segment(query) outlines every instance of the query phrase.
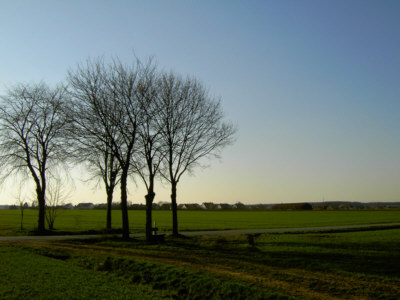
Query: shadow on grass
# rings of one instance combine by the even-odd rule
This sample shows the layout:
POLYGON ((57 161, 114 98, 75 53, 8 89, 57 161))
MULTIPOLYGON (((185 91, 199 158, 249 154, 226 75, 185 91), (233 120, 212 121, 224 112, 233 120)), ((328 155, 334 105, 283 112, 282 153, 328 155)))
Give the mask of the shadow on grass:
POLYGON ((230 240, 221 236, 205 242, 197 238, 190 237, 185 240, 176 239, 167 241, 170 246, 179 248, 183 252, 189 251, 194 254, 198 254, 211 257, 221 257, 236 260, 242 260, 254 263, 259 264, 284 268, 300 268, 309 270, 335 272, 344 272, 395 277, 400 278, 400 245, 396 242, 383 242, 365 243, 341 242, 337 244, 328 242, 322 243, 309 241, 301 242, 275 242, 272 244, 257 241, 258 236, 254 237, 230 240))
POLYGON ((279 247, 268 249, 268 245, 263 247, 263 253, 267 255, 272 259, 267 262, 270 264, 283 267, 292 265, 307 269, 325 271, 331 271, 335 272, 344 271, 352 273, 357 273, 395 277, 400 277, 400 255, 398 243, 367 243, 363 244, 353 243, 328 244, 292 242, 292 243, 285 242, 278 245, 279 247))
POLYGON ((400 248, 398 242, 378 242, 370 243, 362 242, 358 243, 341 241, 337 242, 324 241, 322 236, 315 241, 309 239, 302 241, 266 241, 256 236, 241 235, 234 237, 220 236, 208 237, 166 236, 164 241, 149 244, 142 238, 124 240, 118 237, 98 239, 72 240, 67 242, 77 244, 99 244, 116 247, 143 249, 155 249, 166 255, 173 253, 180 256, 182 261, 190 261, 194 256, 227 259, 235 261, 246 261, 254 264, 284 268, 296 268, 314 271, 333 272, 347 272, 355 274, 378 275, 400 278, 400 248))
POLYGON ((43 232, 35 230, 31 231, 28 232, 28 235, 33 236, 54 236, 75 235, 95 235, 116 234, 122 234, 122 229, 116 229, 108 230, 105 229, 101 230, 90 230, 74 231, 70 231, 50 230, 46 230, 43 232))

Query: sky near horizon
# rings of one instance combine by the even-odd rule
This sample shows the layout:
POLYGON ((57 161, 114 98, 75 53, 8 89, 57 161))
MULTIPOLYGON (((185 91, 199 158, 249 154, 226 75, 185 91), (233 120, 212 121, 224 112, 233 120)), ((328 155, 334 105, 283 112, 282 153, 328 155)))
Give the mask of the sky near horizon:
MULTIPOLYGON (((64 81, 68 70, 90 57, 119 57, 124 63, 131 63, 134 53, 142 60, 154 55, 160 68, 197 77, 221 100, 227 119, 238 125, 237 142, 223 151, 220 160, 203 161, 209 167, 196 170, 193 176, 185 175, 178 186, 178 203, 226 202, 263 203, 334 201, 400 201, 400 1, 394 1, 182 1, 22 1, 0 0, 0 94, 4 95, 7 89, 17 83, 45 81, 51 86, 64 81)), ((74 169, 75 188, 69 202, 106 202, 104 188, 92 189, 94 184, 81 182, 85 177, 83 169, 74 169)), ((15 203, 16 182, 8 181, 0 191, 0 205, 15 203)), ((144 203, 144 188, 138 180, 137 186, 131 182, 129 200, 135 203, 144 203)), ((169 200, 169 189, 157 181, 155 202, 169 200)), ((119 201, 117 193, 114 201, 119 201)))

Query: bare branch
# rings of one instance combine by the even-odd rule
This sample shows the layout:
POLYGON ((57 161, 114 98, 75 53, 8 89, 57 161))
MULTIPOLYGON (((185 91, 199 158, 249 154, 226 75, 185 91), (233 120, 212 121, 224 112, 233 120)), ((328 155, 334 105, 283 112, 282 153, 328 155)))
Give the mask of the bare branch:
POLYGON ((67 120, 64 113, 65 95, 65 88, 61 86, 52 89, 43 83, 31 85, 20 84, 9 90, 7 95, 3 96, 0 106, 0 164, 2 171, 1 177, 3 181, 13 174, 29 175, 35 181, 37 198, 39 205, 39 220, 38 231, 44 231, 44 218, 46 183, 46 172, 65 162, 67 157, 64 136, 67 120))
POLYGON ((159 128, 162 128, 161 134, 163 142, 166 148, 163 165, 161 171, 161 176, 171 183, 171 195, 173 214, 173 234, 178 235, 177 224, 176 186, 185 172, 192 172, 196 166, 199 166, 203 158, 218 157, 221 150, 226 146, 233 143, 236 129, 232 124, 223 121, 224 116, 219 101, 210 96, 208 92, 200 82, 192 78, 183 78, 173 73, 168 74, 162 74, 159 82, 160 94, 160 105, 163 109, 159 119, 159 128))

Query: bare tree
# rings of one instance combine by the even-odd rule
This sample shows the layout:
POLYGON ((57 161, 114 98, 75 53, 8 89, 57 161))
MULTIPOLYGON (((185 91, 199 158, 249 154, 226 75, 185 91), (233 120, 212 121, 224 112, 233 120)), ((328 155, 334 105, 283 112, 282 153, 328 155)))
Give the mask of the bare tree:
POLYGON ((69 91, 72 97, 68 107, 68 113, 69 117, 72 121, 69 128, 69 137, 71 138, 73 151, 73 158, 76 163, 84 163, 91 175, 91 180, 96 180, 101 179, 105 186, 107 198, 107 206, 106 227, 110 231, 112 222, 111 215, 113 196, 114 190, 118 183, 118 176, 120 172, 120 167, 112 148, 113 146, 112 139, 117 139, 117 126, 110 121, 111 110, 115 108, 114 97, 110 94, 108 82, 107 81, 109 76, 107 67, 100 58, 95 61, 88 60, 86 65, 78 65, 77 69, 68 73, 68 77, 71 88, 69 91))
POLYGON ((52 89, 43 83, 31 85, 18 85, 8 91, 7 95, 3 96, 0 106, 0 164, 2 168, 2 178, 5 179, 15 172, 32 178, 35 183, 37 200, 39 208, 38 227, 38 232, 42 234, 45 230, 45 214, 46 180, 47 171, 53 167, 65 161, 65 148, 63 144, 64 129, 67 122, 63 110, 65 94, 65 88, 61 86, 52 89))
POLYGON ((51 177, 48 181, 46 199, 46 220, 50 231, 54 229, 54 223, 58 213, 58 209, 63 205, 70 196, 72 192, 72 185, 68 182, 67 178, 62 178, 58 175, 56 175, 51 177))
POLYGON ((159 90, 157 75, 150 59, 150 61, 145 69, 146 73, 142 76, 137 88, 138 98, 142 116, 141 121, 138 125, 138 146, 133 158, 132 165, 135 171, 144 182, 147 192, 145 196, 146 204, 146 241, 151 242, 153 238, 152 233, 152 206, 155 196, 155 179, 160 167, 162 159, 165 154, 165 148, 163 144, 160 125, 158 121, 162 108, 160 105, 158 96, 159 90))
POLYGON ((131 170, 132 156, 135 150, 137 134, 137 127, 140 122, 140 108, 138 102, 137 86, 141 76, 145 73, 144 67, 138 60, 129 67, 116 60, 106 66, 101 59, 94 62, 88 61, 85 66, 78 66, 76 71, 70 71, 68 77, 74 98, 73 115, 78 117, 74 118, 75 127, 74 132, 79 135, 80 143, 98 150, 106 149, 118 163, 120 170, 121 204, 123 231, 123 238, 129 238, 129 228, 127 198, 127 183, 131 170))
POLYGON ((163 142, 166 147, 166 153, 161 174, 171 185, 171 197, 173 217, 173 234, 178 236, 177 201, 177 185, 182 176, 185 172, 193 172, 194 168, 199 166, 202 158, 218 157, 221 150, 226 146, 233 143, 236 129, 233 125, 223 121, 224 115, 219 101, 210 96, 204 86, 195 79, 189 78, 184 79, 173 73, 161 75, 160 84, 160 94, 161 104, 163 108, 160 118, 158 120, 162 133, 163 142))
POLYGON ((25 196, 23 192, 22 193, 23 187, 22 189, 22 184, 20 183, 18 188, 17 190, 17 194, 14 196, 18 205, 20 209, 20 229, 22 232, 23 228, 24 210, 27 206, 28 208, 28 204, 25 200, 25 196))
POLYGON ((88 170, 91 175, 92 173, 92 179, 100 179, 103 183, 105 187, 107 198, 106 228, 108 232, 112 230, 112 204, 114 191, 119 182, 119 176, 121 168, 120 168, 119 164, 111 150, 106 143, 101 151, 97 149, 92 149, 91 154, 87 158, 85 162, 88 170))

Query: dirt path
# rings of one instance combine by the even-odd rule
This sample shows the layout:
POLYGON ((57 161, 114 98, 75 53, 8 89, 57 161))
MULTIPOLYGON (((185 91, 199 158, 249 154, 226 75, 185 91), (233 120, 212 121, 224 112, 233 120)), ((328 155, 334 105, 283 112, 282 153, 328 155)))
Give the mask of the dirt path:
MULTIPOLYGON (((370 224, 352 225, 330 226, 313 227, 291 228, 248 229, 228 230, 202 231, 194 231, 180 232, 182 235, 189 236, 212 235, 245 234, 270 233, 282 233, 289 232, 293 233, 300 232, 328 231, 360 229, 373 229, 400 228, 400 223, 381 223, 379 224, 370 224)), ((107 237, 117 236, 119 235, 96 234, 98 235, 65 235, 43 236, 0 236, 0 242, 35 240, 48 241, 66 240, 75 239, 87 239, 107 237)), ((138 234, 131 234, 130 237, 143 237, 145 234, 140 233, 138 234)))

